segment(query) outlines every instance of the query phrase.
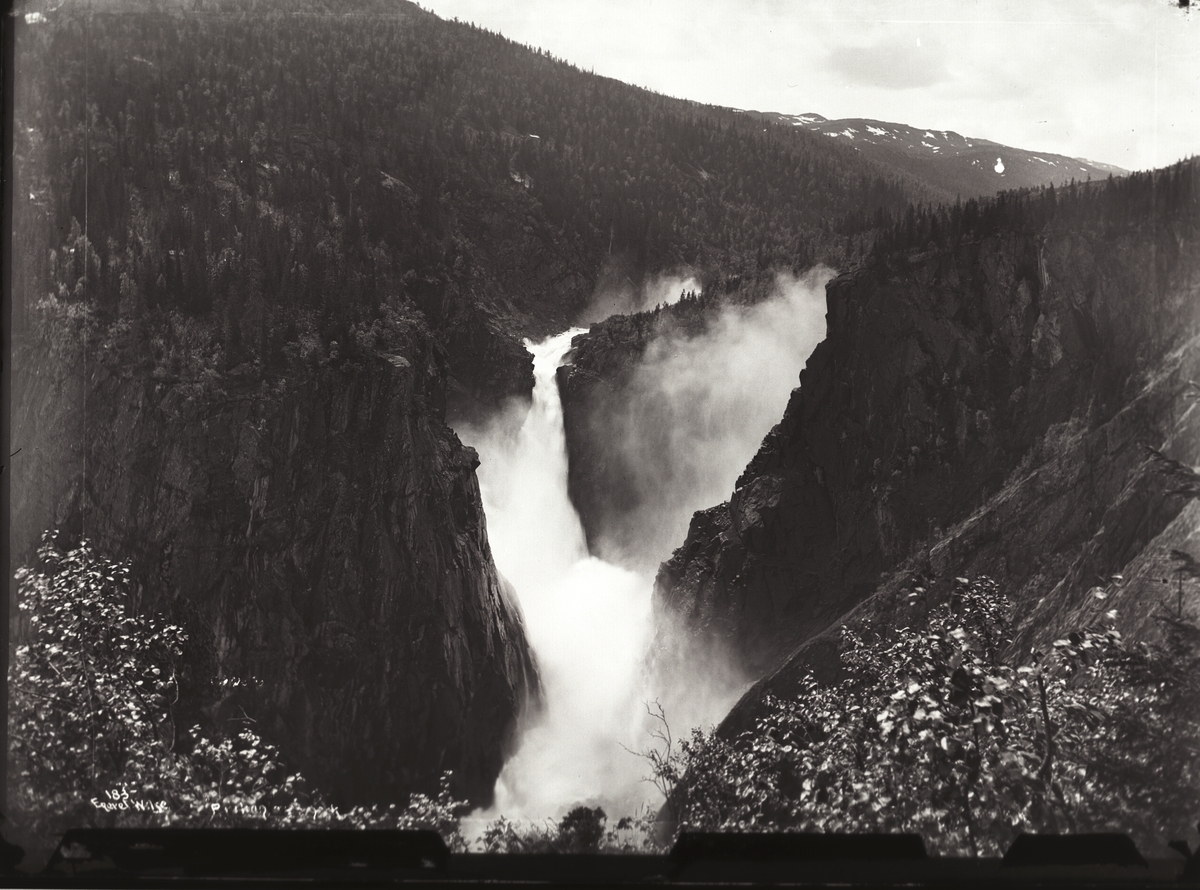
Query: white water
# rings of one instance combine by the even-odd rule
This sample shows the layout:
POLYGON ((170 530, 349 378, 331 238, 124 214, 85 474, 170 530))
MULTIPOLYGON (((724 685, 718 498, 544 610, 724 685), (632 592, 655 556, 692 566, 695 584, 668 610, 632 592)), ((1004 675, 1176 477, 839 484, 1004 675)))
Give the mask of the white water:
POLYGON ((654 570, 683 539, 693 510, 720 502, 781 413, 806 358, 824 333, 824 285, 832 270, 816 269, 799 278, 780 275, 773 298, 748 309, 729 308, 698 338, 665 333, 649 347, 628 391, 628 403, 609 407, 608 434, 632 463, 645 502, 630 517, 620 547, 601 540, 600 551, 636 571, 588 555, 582 526, 567 493, 567 452, 555 373, 579 328, 527 346, 535 358, 533 404, 517 403, 498 413, 485 428, 458 431, 481 454, 478 472, 492 550, 497 567, 515 589, 543 683, 544 708, 523 718, 517 747, 497 781, 494 806, 477 819, 556 819, 576 805, 603 806, 610 818, 632 814, 645 804, 657 807, 662 797, 644 780, 650 765, 635 753, 660 745, 649 733, 659 727, 647 717, 647 704, 661 700, 676 738, 720 720, 749 684, 716 640, 700 645, 671 624, 655 628, 651 602, 654 570), (663 648, 651 674, 650 646, 657 630, 663 648))
POLYGON ((572 329, 538 344, 526 343, 534 357, 534 401, 515 440, 491 433, 464 431, 464 437, 481 451, 479 474, 492 550, 498 569, 515 587, 543 682, 544 707, 521 727, 519 748, 506 764, 497 783, 494 806, 481 818, 555 819, 576 804, 602 805, 610 815, 630 813, 657 793, 643 780, 647 764, 632 752, 650 744, 644 728, 646 685, 643 671, 652 633, 651 600, 652 579, 588 556, 582 526, 567 494, 567 461, 561 405, 554 374, 578 329, 572 329))

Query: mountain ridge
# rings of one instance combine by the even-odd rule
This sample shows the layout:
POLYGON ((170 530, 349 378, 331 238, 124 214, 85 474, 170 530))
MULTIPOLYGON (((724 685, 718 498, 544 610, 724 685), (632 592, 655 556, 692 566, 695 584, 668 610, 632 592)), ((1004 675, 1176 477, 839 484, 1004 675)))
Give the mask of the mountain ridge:
POLYGON ((795 115, 748 110, 741 112, 752 117, 820 134, 842 143, 885 165, 909 172, 947 190, 960 199, 982 196, 1004 190, 1068 184, 1073 180, 1103 179, 1111 175, 1120 176, 1130 172, 1115 166, 1063 155, 1008 146, 990 140, 966 137, 952 130, 930 130, 907 124, 863 118, 828 119, 816 113, 795 115))

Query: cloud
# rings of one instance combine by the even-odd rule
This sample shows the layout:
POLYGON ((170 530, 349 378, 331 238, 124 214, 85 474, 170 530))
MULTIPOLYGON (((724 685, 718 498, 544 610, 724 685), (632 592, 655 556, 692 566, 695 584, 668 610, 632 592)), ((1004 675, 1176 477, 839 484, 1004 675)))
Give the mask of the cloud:
POLYGON ((1169 163, 1200 150, 1200 31, 1200 16, 1184 14, 1167 0, 975 0, 966 4, 937 0, 866 0, 853 4, 814 0, 525 0, 423 0, 441 15, 460 15, 503 30, 509 37, 541 45, 587 69, 675 96, 734 107, 898 121, 1030 149, 1091 158, 1134 169, 1169 163))
POLYGON ((949 81, 952 77, 944 58, 935 48, 901 43, 883 43, 872 46, 838 46, 829 53, 828 64, 832 70, 852 83, 891 90, 903 90, 929 87, 949 81))

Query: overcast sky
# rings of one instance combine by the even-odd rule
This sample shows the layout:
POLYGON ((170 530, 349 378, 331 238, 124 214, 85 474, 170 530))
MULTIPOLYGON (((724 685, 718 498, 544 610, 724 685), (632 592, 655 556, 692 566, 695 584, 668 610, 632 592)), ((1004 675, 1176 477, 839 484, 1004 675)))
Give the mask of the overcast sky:
POLYGON ((1148 169, 1200 152, 1200 11, 1183 11, 1171 0, 757 0, 417 0, 440 17, 471 21, 589 70, 673 96, 727 106, 792 113, 816 112, 830 118, 863 117, 947 130, 1023 148, 1097 160, 1129 169, 1148 169))

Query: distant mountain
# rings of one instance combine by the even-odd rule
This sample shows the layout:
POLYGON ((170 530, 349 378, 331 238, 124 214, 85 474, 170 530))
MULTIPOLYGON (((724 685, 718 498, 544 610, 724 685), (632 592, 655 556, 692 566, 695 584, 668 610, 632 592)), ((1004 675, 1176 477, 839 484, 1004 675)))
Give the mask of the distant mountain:
POLYGON ((992 194, 1001 190, 1066 184, 1128 173, 1121 168, 1084 159, 1005 146, 988 140, 966 137, 954 131, 924 129, 903 124, 866 119, 827 119, 816 113, 789 115, 772 112, 745 111, 745 114, 811 132, 821 133, 842 144, 850 145, 867 159, 913 176, 933 187, 942 189, 963 198, 992 194))

